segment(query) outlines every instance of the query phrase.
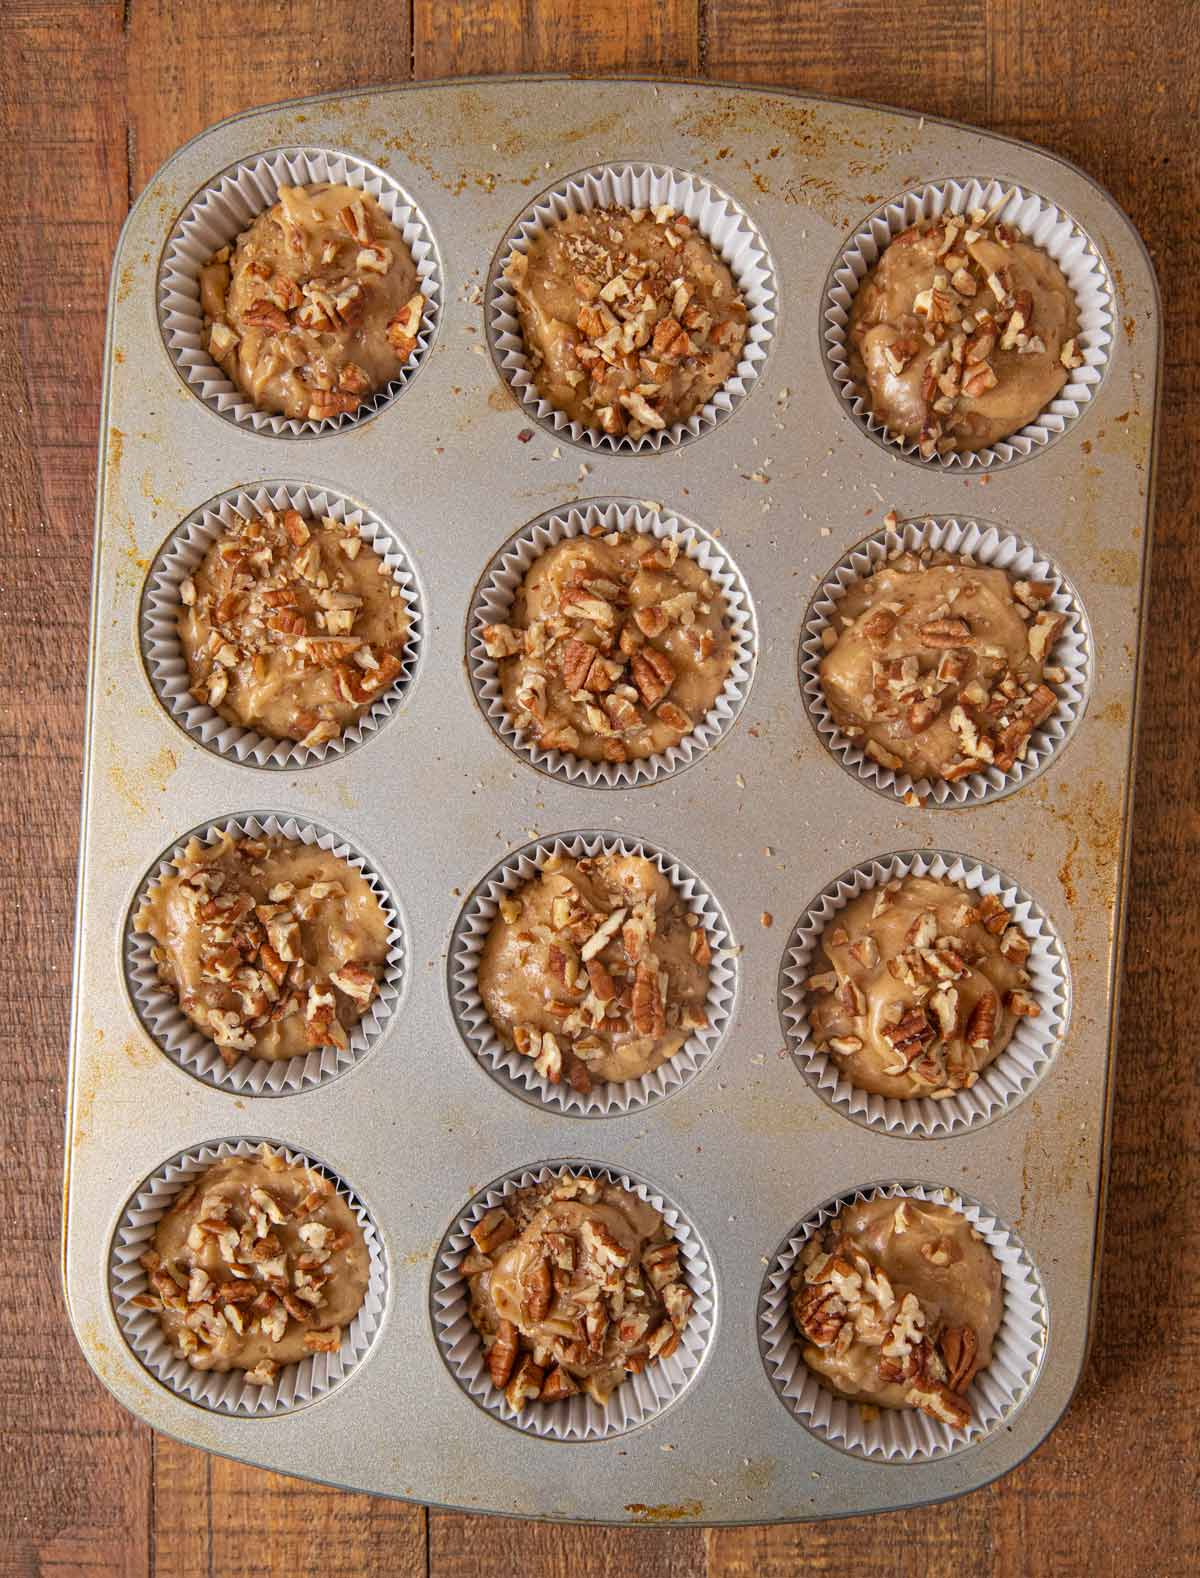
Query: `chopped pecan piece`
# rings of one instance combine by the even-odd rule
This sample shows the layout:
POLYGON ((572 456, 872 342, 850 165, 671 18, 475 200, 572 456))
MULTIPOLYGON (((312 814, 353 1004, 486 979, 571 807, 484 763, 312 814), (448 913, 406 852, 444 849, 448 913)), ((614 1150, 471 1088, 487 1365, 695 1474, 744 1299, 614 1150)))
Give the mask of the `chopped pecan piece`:
POLYGON ((493 1386, 498 1390, 504 1390, 510 1380, 519 1349, 518 1329, 513 1321, 501 1318, 487 1357, 488 1370, 493 1386))
POLYGON ((653 707, 664 698, 674 682, 675 670, 669 657, 655 648, 647 647, 634 654, 630 660, 630 668, 634 682, 646 706, 653 707))

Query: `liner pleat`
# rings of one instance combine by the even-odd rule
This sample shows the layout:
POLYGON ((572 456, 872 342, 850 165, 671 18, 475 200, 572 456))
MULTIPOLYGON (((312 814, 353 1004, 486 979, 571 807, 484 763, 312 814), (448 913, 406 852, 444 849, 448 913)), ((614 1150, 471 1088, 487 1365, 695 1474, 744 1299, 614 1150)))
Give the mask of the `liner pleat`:
POLYGON ((176 528, 151 565, 143 590, 139 622, 143 658, 152 689, 173 719, 207 750, 250 766, 294 770, 334 760, 369 739, 405 704, 413 684, 421 650, 423 619, 417 583, 408 555, 379 516, 338 491, 271 481, 253 490, 234 489, 219 495, 194 511, 176 528), (357 527, 365 543, 381 556, 398 587, 408 612, 409 634, 401 657, 402 671, 393 684, 336 738, 314 747, 265 735, 229 722, 190 693, 190 676, 179 633, 180 584, 197 571, 207 552, 236 516, 261 515, 264 511, 295 509, 307 519, 331 518, 357 527))
POLYGON ((454 1020, 470 1052, 499 1084, 526 1100, 571 1116, 592 1118, 624 1114, 647 1106, 685 1085, 711 1061, 726 1028, 734 999, 736 980, 732 940, 722 910, 700 879, 666 852, 637 839, 602 833, 568 833, 539 839, 507 857, 487 875, 468 898, 456 924, 449 955, 448 988, 454 1020), (533 1060, 504 1045, 492 1025, 478 990, 479 962, 502 895, 537 877, 550 856, 591 857, 601 854, 643 855, 655 864, 708 933, 712 954, 706 1009, 709 1021, 707 1028, 692 1032, 679 1050, 656 1070, 630 1081, 599 1083, 586 1096, 565 1083, 551 1084, 536 1070, 533 1060))
POLYGON ((820 739, 842 766, 870 787, 900 799, 914 795, 937 806, 979 804, 1007 795, 1040 774, 1062 752, 1084 715, 1089 697, 1093 663, 1090 625, 1077 592, 1056 565, 1026 540, 986 522, 948 517, 920 517, 881 530, 854 546, 828 573, 814 595, 807 612, 800 650, 800 682, 805 707, 820 739), (1058 683, 1045 682, 1059 697, 1059 707, 1031 735, 1025 755, 1006 772, 992 766, 958 781, 915 779, 909 773, 886 768, 866 755, 861 744, 842 734, 828 706, 819 672, 824 653, 823 632, 836 624, 839 604, 851 586, 906 551, 943 550, 976 564, 1005 571, 1012 580, 1031 579, 1050 582, 1054 588, 1046 608, 1065 615, 1067 620, 1048 660, 1065 671, 1065 678, 1058 683))
POLYGON ((1048 918, 1032 897, 997 869, 950 852, 910 850, 866 861, 839 876, 812 901, 789 937, 779 974, 779 1002, 784 1034, 794 1062, 810 1086, 832 1107, 862 1126, 894 1136, 939 1139, 975 1128, 1014 1108, 1043 1079, 1066 1035, 1070 1016, 1071 990, 1064 949, 1048 918), (957 881, 973 893, 997 895, 1032 946, 1025 967, 1032 979, 1028 990, 1041 1009, 1039 1017, 1020 1017, 1006 1049, 979 1074, 976 1085, 936 1101, 929 1097, 898 1099, 869 1092, 849 1083, 837 1061, 813 1039, 805 982, 814 969, 822 935, 834 917, 860 894, 909 875, 957 881))
POLYGON ((385 882, 353 847, 331 832, 308 822, 263 813, 222 818, 199 825, 157 859, 137 890, 126 919, 123 952, 126 983, 137 1017, 156 1044, 178 1066, 211 1086, 236 1094, 262 1096, 293 1094, 327 1082, 360 1060, 384 1033, 399 1001, 405 983, 406 949, 401 917, 385 882), (377 995, 364 1016, 348 1033, 348 1048, 325 1046, 288 1059, 266 1059, 243 1055, 232 1068, 226 1066, 215 1043, 187 1020, 174 993, 162 983, 152 956, 154 941, 148 934, 134 932, 133 921, 154 885, 175 871, 173 862, 194 838, 211 847, 226 831, 242 837, 277 835, 328 851, 358 870, 368 882, 387 919, 389 948, 377 995))
POLYGON ((517 532, 490 562, 475 592, 468 621, 468 665, 473 691, 482 711, 502 741, 544 773, 587 787, 622 788, 657 782, 687 768, 732 729, 748 693, 756 662, 757 630, 748 588, 730 556, 717 541, 688 520, 625 500, 598 500, 548 512, 517 532), (488 656, 482 635, 484 625, 506 622, 526 572, 539 556, 563 540, 589 535, 595 527, 676 539, 682 552, 701 566, 718 586, 725 605, 724 622, 731 641, 731 667, 724 688, 708 712, 679 743, 649 757, 623 763, 593 762, 572 754, 544 748, 512 718, 505 704, 497 662, 488 656))
POLYGON ((1037 1270, 1017 1235, 977 1203, 951 1190, 916 1183, 895 1183, 850 1191, 828 1202, 802 1220, 772 1257, 759 1294, 758 1329, 760 1352, 773 1389, 791 1414, 820 1439, 859 1458, 892 1463, 923 1462, 959 1453, 1004 1429, 1033 1389, 1046 1350, 1049 1320, 1046 1296, 1037 1270), (910 1198, 951 1206, 973 1224, 1001 1265, 1004 1309, 990 1364, 975 1377, 968 1392, 973 1418, 967 1429, 958 1432, 916 1410, 879 1409, 875 1418, 866 1417, 858 1404, 837 1395, 804 1363, 801 1340, 789 1308, 789 1281, 805 1243, 845 1207, 877 1198, 910 1198))
POLYGON ((137 1258, 152 1245, 157 1224, 181 1190, 219 1160, 228 1157, 255 1158, 261 1139, 231 1139, 195 1146, 167 1161, 145 1180, 126 1205, 112 1241, 109 1260, 109 1285, 114 1311, 124 1338, 143 1366, 163 1385, 195 1405, 228 1415, 263 1418, 286 1413, 325 1396, 352 1374, 366 1355, 379 1329, 388 1296, 388 1273, 382 1243, 370 1213, 351 1188, 330 1169, 308 1155, 267 1140, 289 1163, 312 1168, 330 1180, 359 1222, 369 1254, 369 1281, 364 1303, 343 1335, 337 1354, 318 1353, 282 1368, 273 1384, 261 1386, 246 1382, 242 1370, 220 1373, 195 1369, 165 1341, 156 1312, 134 1306, 131 1299, 148 1291, 148 1280, 137 1258))
POLYGON ((182 378, 201 400, 224 419, 256 432, 289 439, 327 433, 359 423, 390 404, 412 381, 427 356, 437 328, 443 291, 440 262, 429 224, 413 200, 388 173, 353 155, 317 148, 295 147, 271 150, 236 162, 193 195, 171 230, 160 263, 158 279, 158 317, 164 344, 182 378), (213 360, 209 352, 200 299, 200 270, 220 247, 234 244, 238 236, 277 201, 280 186, 325 183, 349 185, 372 197, 403 236, 416 266, 419 288, 426 300, 415 350, 398 375, 353 413, 316 421, 261 411, 213 360))
POLYGON ((486 291, 487 340, 498 372, 530 418, 558 438, 586 448, 625 454, 654 452, 695 439, 729 416, 759 376, 773 335, 778 289, 772 259, 752 219, 730 197, 697 175, 657 164, 611 163, 584 169, 534 200, 513 224, 497 253, 486 291), (606 434, 573 421, 540 396, 530 370, 515 296, 503 272, 514 252, 526 252, 534 239, 568 215, 603 207, 645 208, 668 203, 687 217, 729 268, 748 308, 748 333, 735 375, 686 421, 633 438, 606 434))
POLYGON ((557 1160, 513 1170, 474 1197, 446 1234, 435 1258, 430 1297, 435 1336, 446 1367, 467 1395, 490 1415, 517 1429, 550 1440, 576 1442, 609 1439, 641 1426, 667 1408, 692 1382, 704 1358, 715 1327, 716 1282, 705 1245, 681 1210, 642 1181, 622 1171, 592 1162, 557 1160), (460 1265, 471 1247, 470 1230, 488 1211, 519 1190, 549 1181, 565 1171, 603 1179, 635 1194, 660 1212, 679 1244, 686 1277, 695 1302, 675 1354, 622 1381, 604 1406, 582 1393, 554 1404, 532 1402, 516 1413, 491 1382, 481 1339, 469 1316, 469 1287, 460 1265))
POLYGON ((1078 419, 1103 378, 1111 351, 1115 301, 1108 268, 1098 247, 1071 216, 1045 198, 1009 182, 973 179, 934 182, 911 190, 882 206, 858 228, 841 252, 827 279, 822 316, 822 341, 827 371, 841 400, 865 432, 914 463, 934 468, 996 468, 1029 456, 1063 434, 1078 419), (1034 421, 988 448, 923 458, 914 442, 895 436, 871 413, 865 392, 855 383, 849 365, 848 332, 851 307, 858 288, 894 237, 920 222, 936 220, 944 214, 958 215, 981 207, 1043 250, 1057 263, 1075 294, 1080 326, 1076 339, 1084 364, 1071 372, 1060 394, 1034 421))

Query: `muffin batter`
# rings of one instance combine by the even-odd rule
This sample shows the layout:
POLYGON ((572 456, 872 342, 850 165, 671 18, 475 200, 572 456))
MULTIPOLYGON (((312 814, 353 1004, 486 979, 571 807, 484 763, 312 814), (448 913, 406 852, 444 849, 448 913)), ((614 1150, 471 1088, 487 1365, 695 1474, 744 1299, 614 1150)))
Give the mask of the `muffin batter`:
POLYGON ((908 876, 855 897, 828 925, 808 983, 811 1025, 816 1043, 835 1058, 845 1077, 856 1087, 890 1098, 946 1097, 975 1084, 979 1075, 1008 1045, 1020 1016, 1037 1017, 1041 1010, 1028 991, 1029 941, 994 895, 981 896, 950 880, 908 876))
POLYGON ((278 203, 258 217, 232 247, 222 247, 200 273, 201 299, 212 357, 260 410, 317 421, 356 411, 364 401, 398 375, 415 350, 425 299, 418 289, 416 267, 404 239, 374 199, 362 191, 343 185, 316 184, 306 187, 280 187, 278 203))
POLYGON ((976 565, 951 555, 908 552, 890 561, 848 589, 826 634, 827 651, 820 664, 821 685, 834 720, 846 738, 863 742, 864 753, 881 765, 919 780, 957 780, 993 765, 1005 772, 1025 756, 1032 733, 1058 708, 1058 697, 1044 680, 1062 676, 1050 661, 1067 616, 1047 609, 1051 583, 1011 579, 1003 570, 976 565))
POLYGON ((485 627, 485 648, 498 663, 505 702, 510 716, 541 745, 596 761, 622 762, 657 754, 674 745, 702 721, 724 689, 731 665, 731 644, 724 627, 721 593, 699 564, 680 551, 675 539, 616 532, 603 536, 567 539, 546 551, 530 567, 514 599, 509 623, 485 627))
POLYGON ((179 635, 191 677, 191 693, 229 722, 277 739, 292 739, 312 748, 333 740, 399 677, 410 623, 402 592, 383 561, 354 527, 327 517, 317 521, 290 509, 235 520, 210 547, 198 569, 180 587, 179 635))
POLYGON ((842 1396, 881 1408, 917 1408, 955 1429, 964 1429, 972 1420, 967 1391, 976 1373, 988 1365, 1003 1312, 1002 1270, 986 1244, 960 1211, 916 1199, 879 1198, 846 1208, 807 1249, 791 1281, 793 1319, 807 1342, 802 1354, 808 1366, 842 1396))
POLYGON ((1072 289, 1056 263, 1042 249, 1022 239, 1012 228, 978 210, 917 225, 894 238, 855 294, 849 324, 850 371, 876 417, 894 435, 917 443, 923 456, 985 448, 1032 422, 1054 399, 1083 359, 1077 347, 1078 313, 1072 289))
POLYGON ((564 1080, 586 1094, 595 1082, 632 1080, 660 1066, 680 1049, 691 1032, 708 1024, 705 1010, 711 953, 707 936, 659 869, 643 856, 611 854, 578 860, 553 855, 538 876, 502 900, 480 959, 478 988, 494 1029, 504 1042, 534 1060, 537 1070, 552 1084, 564 1080))
POLYGON ((470 1315, 485 1344, 491 1381, 517 1412, 531 1401, 554 1402, 583 1391, 603 1406, 624 1377, 674 1353, 690 1316, 693 1299, 683 1275, 678 1245, 658 1212, 634 1194, 605 1181, 565 1173, 553 1182, 520 1191, 486 1214, 471 1233, 475 1246, 462 1265, 470 1287, 470 1315))
POLYGON ((540 396, 581 426, 634 438, 684 422, 735 374, 747 329, 747 310, 729 269, 686 217, 665 204, 649 209, 612 208, 569 214, 533 240, 526 253, 514 253, 504 272, 514 291, 531 370, 540 396))
POLYGON ((290 1058, 327 1045, 346 1048, 350 1030, 374 1001, 389 949, 387 918, 361 871, 326 850, 274 835, 250 839, 227 833, 211 846, 192 839, 175 864, 177 870, 153 887, 134 921, 135 931, 154 937, 153 955, 160 976, 194 1026, 214 1041, 228 1067, 246 1054, 259 1059, 290 1058))
POLYGON ((136 1305, 157 1310, 165 1338, 196 1370, 246 1370, 248 1381, 270 1385, 282 1367, 318 1352, 337 1353, 343 1333, 363 1303, 369 1280, 369 1254, 355 1214, 322 1174, 287 1162, 264 1145, 257 1159, 226 1157, 181 1192, 158 1225, 153 1248, 139 1257, 153 1291, 133 1299, 136 1305))

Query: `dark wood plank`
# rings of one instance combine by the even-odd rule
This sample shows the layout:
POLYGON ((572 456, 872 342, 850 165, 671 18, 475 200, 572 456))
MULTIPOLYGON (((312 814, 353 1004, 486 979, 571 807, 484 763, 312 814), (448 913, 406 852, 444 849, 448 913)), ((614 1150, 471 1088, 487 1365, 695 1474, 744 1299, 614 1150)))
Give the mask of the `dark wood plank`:
POLYGON ((170 0, 127 0, 127 41, 131 195, 141 190, 155 170, 182 143, 215 122, 241 110, 289 98, 408 79, 411 71, 410 5, 404 0, 273 0, 269 5, 225 0, 193 4, 170 0))
POLYGON ((876 0, 842 0, 838 5, 749 0, 702 0, 706 72, 719 79, 775 84, 826 94, 867 99, 983 124, 986 111, 991 7, 987 0, 929 0, 920 7, 876 0))
POLYGON ((125 205, 124 60, 120 5, 9 5, 0 58, 0 112, 9 152, 0 164, 0 399, 6 414, 0 473, 4 526, 0 605, 0 666, 9 677, 0 729, 0 909, 5 967, 0 974, 0 1147, 6 1265, 0 1315, 0 1573, 137 1577, 146 1570, 151 1438, 93 1380, 67 1328, 58 1274, 64 1057, 81 752, 82 684, 103 319, 109 264, 125 205))
POLYGON ((216 1458, 164 1438, 156 1438, 152 1570, 156 1578, 259 1578, 268 1573, 295 1578, 335 1578, 335 1574, 367 1578, 423 1578, 427 1568, 424 1513, 395 1501, 338 1491, 216 1458))
POLYGON ((430 1510, 429 1578, 556 1578, 681 1578, 705 1578, 707 1568, 703 1532, 687 1530, 553 1526, 496 1518, 440 1513, 430 1510))
POLYGON ((416 0, 413 16, 413 74, 419 78, 543 70, 568 70, 592 74, 647 70, 682 73, 695 72, 700 64, 698 17, 694 0, 637 0, 628 4, 597 4, 590 0, 560 0, 554 4, 515 0, 460 0, 453 4, 416 0))

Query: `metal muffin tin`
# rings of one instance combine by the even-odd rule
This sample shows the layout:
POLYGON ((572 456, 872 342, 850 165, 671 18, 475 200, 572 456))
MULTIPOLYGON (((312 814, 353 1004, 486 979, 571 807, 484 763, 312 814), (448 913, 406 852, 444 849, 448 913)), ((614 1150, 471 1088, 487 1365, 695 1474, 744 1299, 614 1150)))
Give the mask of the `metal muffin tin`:
POLYGON ((163 166, 128 217, 113 268, 100 462, 66 1154, 64 1273, 72 1321, 89 1363, 124 1404, 159 1431, 287 1473, 447 1506, 572 1521, 730 1523, 819 1518, 942 1500, 987 1483, 1032 1452, 1065 1411, 1084 1364, 1096 1283, 1128 833, 1141 611, 1151 514, 1161 329, 1155 278, 1139 238, 1113 202, 1079 170, 1029 146, 910 114, 768 90, 700 83, 536 78, 438 83, 324 97, 247 113, 197 137, 163 166), (990 520, 1043 546, 1078 590, 1094 639, 1087 714, 1048 770, 1013 794, 964 809, 906 806, 851 780, 817 737, 801 700, 797 648, 814 587, 888 511, 990 520), (839 400, 824 369, 821 292, 841 247, 866 216, 906 189, 964 171, 1021 183, 1070 213, 1108 265, 1117 307, 1107 372, 1080 418, 1048 449, 986 474, 921 467, 873 442, 839 400), (771 346, 758 380, 726 421, 687 444, 643 457, 599 452, 538 430, 513 403, 490 359, 481 303, 495 249, 533 197, 579 170, 608 160, 651 161, 710 179, 751 214, 770 250, 780 288, 771 346), (478 577, 511 533, 549 509, 606 496, 656 501, 720 535, 747 582, 759 633, 756 674, 737 724, 686 770, 642 788, 598 790, 548 777, 513 755, 480 712, 466 673, 467 616, 478 577), (1021 1103, 982 1127, 936 1141, 891 1137, 851 1121, 816 1095, 787 1056, 776 983, 791 929, 811 897, 848 866, 898 849, 952 849, 996 867, 1037 900, 1061 937, 1073 985, 1070 1029, 1046 1076, 1021 1103), (447 952, 465 897, 494 865, 533 837, 589 829, 644 839, 704 873, 740 947, 731 1023, 697 1077, 651 1107, 592 1122, 526 1103, 491 1079, 462 1043, 447 996, 447 952), (179 377, 159 334, 155 285, 165 240, 190 197, 233 162, 275 147, 339 150, 377 164, 414 196, 431 228, 445 282, 441 318, 421 374, 377 415, 323 435, 281 440, 220 419, 179 377), (178 522, 220 491, 279 479, 342 490, 378 513, 410 553, 425 618, 422 666, 397 715, 358 749, 304 770, 263 770, 212 754, 175 724, 151 690, 139 642, 138 614, 147 569, 178 522), (927 1463, 866 1462, 818 1439, 779 1401, 766 1370, 755 1318, 767 1261, 794 1227, 831 1196, 895 1179, 952 1186, 1017 1231, 1045 1285, 1048 1342, 1028 1400, 983 1441, 927 1463), (123 933, 131 900, 158 855, 199 822, 251 811, 318 823, 359 849, 395 895, 405 918, 408 976, 403 997, 370 1052, 335 1081, 292 1095, 249 1097, 201 1084, 156 1047, 134 1013, 122 970, 123 933), (511 1170, 576 1155, 628 1172, 678 1206, 710 1247, 716 1321, 700 1371, 678 1400, 631 1434, 578 1445, 542 1439, 500 1423, 466 1395, 441 1360, 431 1310, 434 1254, 475 1193, 511 1170), (127 1201, 166 1160, 199 1144, 265 1133, 322 1161, 356 1192, 377 1223, 388 1264, 388 1301, 372 1348, 342 1385, 306 1408, 268 1417, 232 1417, 191 1405, 144 1370, 119 1330, 109 1284, 110 1245, 127 1201))

